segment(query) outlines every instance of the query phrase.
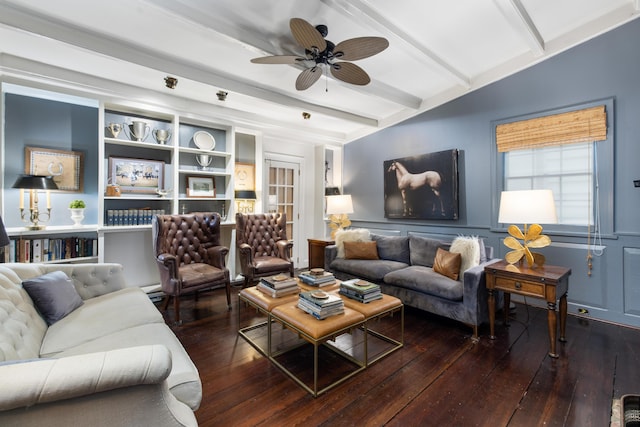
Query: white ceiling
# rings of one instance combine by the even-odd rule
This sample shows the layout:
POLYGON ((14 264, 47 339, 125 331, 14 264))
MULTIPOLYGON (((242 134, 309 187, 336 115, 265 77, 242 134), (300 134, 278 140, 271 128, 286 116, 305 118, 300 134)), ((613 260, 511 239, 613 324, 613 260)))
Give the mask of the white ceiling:
POLYGON ((170 94, 186 110, 196 106, 245 127, 277 134, 315 135, 312 139, 337 144, 346 143, 413 116, 521 70, 640 16, 640 0, 212 0, 0 0, 0 73, 5 78, 45 79, 58 85, 117 95, 127 90, 139 99, 160 103, 170 94), (368 86, 353 86, 325 76, 307 91, 295 91, 295 81, 301 70, 298 66, 253 64, 249 60, 260 56, 286 54, 302 55, 304 51, 290 35, 289 19, 298 16, 314 25, 326 24, 330 30, 327 39, 336 43, 353 37, 376 36, 388 38, 390 46, 380 54, 355 62, 367 71, 372 81, 368 86), (164 88, 164 76, 176 76, 180 81, 174 90, 164 88), (220 102, 215 95, 220 89, 229 92, 226 102, 220 102), (302 111, 311 113, 310 120, 303 120, 302 111))

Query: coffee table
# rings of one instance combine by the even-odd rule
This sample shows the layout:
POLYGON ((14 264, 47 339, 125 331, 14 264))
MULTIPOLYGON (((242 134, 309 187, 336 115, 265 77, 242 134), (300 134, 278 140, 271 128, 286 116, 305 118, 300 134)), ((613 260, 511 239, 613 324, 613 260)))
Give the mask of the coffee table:
POLYGON ((278 356, 282 355, 301 345, 301 343, 274 351, 270 351, 270 360, 292 379, 315 397, 325 392, 350 378, 354 375, 366 368, 366 359, 361 360, 354 354, 350 354, 342 350, 337 345, 331 345, 329 341, 334 341, 341 335, 348 333, 364 324, 365 320, 364 315, 354 310, 345 307, 343 314, 332 316, 322 320, 318 320, 298 308, 297 301, 278 305, 271 311, 271 318, 296 334, 302 339, 313 345, 313 377, 312 386, 308 385, 301 377, 279 360, 278 356), (322 344, 354 364, 355 368, 345 374, 331 380, 328 385, 319 389, 319 348, 322 344))
POLYGON ((271 311, 277 306, 289 302, 297 302, 298 298, 297 294, 290 295, 278 298, 273 298, 261 292, 255 286, 242 289, 238 295, 239 300, 238 315, 239 334, 250 344, 265 356, 270 357, 271 342, 271 311), (241 327, 241 310, 242 306, 241 302, 252 308, 265 317, 265 320, 257 322, 247 326, 241 327), (264 328, 268 329, 266 334, 259 331, 264 328))
MULTIPOLYGON (((240 306, 238 310, 239 334, 261 353, 267 357, 287 375, 315 397, 342 383, 378 360, 403 347, 404 327, 404 306, 400 300, 391 296, 383 295, 382 299, 364 304, 340 295, 339 280, 336 284, 322 287, 323 291, 337 294, 344 300, 345 313, 322 320, 317 320, 297 307, 298 295, 292 295, 280 298, 271 298, 255 288, 245 288, 239 294, 239 301, 256 310, 265 317, 264 321, 255 322, 247 326, 240 327, 240 306), (294 357, 293 352, 308 344, 312 345, 313 380, 305 380, 300 373, 296 374, 292 368, 288 367, 286 359, 287 355, 294 357), (320 363, 324 361, 320 350, 326 348, 345 362, 344 367, 340 373, 331 377, 321 385, 319 375, 326 374, 326 369, 320 369, 320 363), (388 322, 382 320, 387 317, 392 318, 399 312, 399 333, 394 332, 393 338, 387 330, 391 328, 388 322), (286 332, 274 331, 274 324, 281 324, 283 331, 288 331, 289 336, 283 337, 286 332), (278 337, 282 341, 274 343, 274 336, 278 337), (379 351, 370 353, 372 347, 379 351), (384 328, 377 330, 379 326, 384 328)), ((300 281, 298 286, 303 290, 316 290, 319 288, 307 285, 300 281)), ((335 359, 329 363, 338 363, 335 359)))

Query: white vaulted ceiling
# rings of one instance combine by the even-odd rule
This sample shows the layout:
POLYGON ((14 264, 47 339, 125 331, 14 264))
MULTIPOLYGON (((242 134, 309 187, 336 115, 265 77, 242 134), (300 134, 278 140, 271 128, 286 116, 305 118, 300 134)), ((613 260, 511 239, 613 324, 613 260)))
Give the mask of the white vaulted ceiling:
POLYGON ((43 79, 65 87, 122 95, 123 90, 134 87, 137 98, 172 95, 185 105, 211 106, 211 113, 247 127, 274 133, 313 135, 312 139, 342 144, 416 115, 532 65, 640 16, 640 0, 204 0, 0 0, 0 73, 6 78, 43 79), (279 54, 302 55, 304 51, 290 34, 289 19, 299 16, 314 25, 328 25, 327 39, 336 43, 353 37, 370 36, 386 37, 391 45, 380 54, 355 62, 369 73, 372 81, 368 86, 353 86, 325 76, 307 91, 296 91, 295 81, 302 68, 291 65, 250 64, 251 58, 279 54), (167 74, 180 80, 175 90, 165 88, 163 79, 167 74), (220 90, 230 92, 224 104, 215 95, 220 90), (302 111, 311 113, 310 120, 302 120, 302 111))

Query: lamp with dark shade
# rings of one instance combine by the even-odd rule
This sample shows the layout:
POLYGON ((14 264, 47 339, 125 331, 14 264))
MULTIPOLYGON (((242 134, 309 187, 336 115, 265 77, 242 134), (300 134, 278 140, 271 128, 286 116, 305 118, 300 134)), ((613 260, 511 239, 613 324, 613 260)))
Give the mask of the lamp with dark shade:
POLYGON ((50 220, 51 211, 50 190, 55 190, 59 189, 52 176, 47 176, 29 175, 25 174, 18 177, 12 188, 20 189, 20 195, 19 206, 21 219, 28 224, 27 228, 31 230, 39 230, 45 228, 45 225, 39 223, 50 220), (40 212, 38 205, 38 190, 46 190, 47 201, 46 212, 40 212), (29 217, 25 219, 24 196, 24 190, 29 190, 29 217))
POLYGON ((325 190, 325 196, 341 195, 340 190, 338 187, 337 187, 326 187, 325 190))

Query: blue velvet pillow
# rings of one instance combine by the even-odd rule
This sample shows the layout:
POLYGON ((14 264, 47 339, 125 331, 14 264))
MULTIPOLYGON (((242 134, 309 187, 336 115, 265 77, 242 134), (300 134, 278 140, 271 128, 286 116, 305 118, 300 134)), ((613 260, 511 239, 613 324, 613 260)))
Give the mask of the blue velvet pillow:
POLYGON ((410 263, 409 236, 385 236, 372 234, 371 237, 377 244, 378 255, 380 259, 402 262, 406 264, 410 263))
POLYGON ((413 235, 409 236, 410 257, 411 265, 416 265, 428 267, 433 267, 433 265, 436 254, 438 248, 448 249, 447 245, 443 242, 436 239, 413 235))
POLYGON ((48 325, 51 325, 64 317, 83 304, 82 300, 75 288, 71 279, 64 272, 56 271, 35 278, 23 281, 22 285, 33 301, 36 307, 48 325))

